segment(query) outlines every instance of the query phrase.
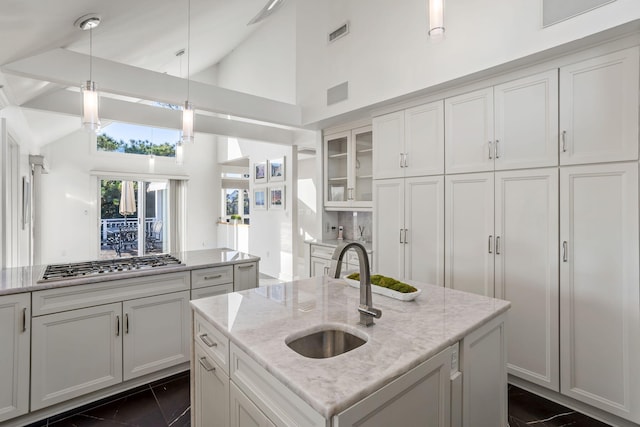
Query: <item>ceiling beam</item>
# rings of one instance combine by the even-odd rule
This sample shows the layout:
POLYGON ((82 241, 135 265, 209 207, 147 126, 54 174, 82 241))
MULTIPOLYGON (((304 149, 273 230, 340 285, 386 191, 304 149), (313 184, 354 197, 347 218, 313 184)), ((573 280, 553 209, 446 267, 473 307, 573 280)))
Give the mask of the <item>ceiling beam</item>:
MULTIPOLYGON (((99 58, 93 56, 93 80, 98 83, 98 91, 182 106, 187 97, 187 80, 177 77, 99 58)), ((189 100, 196 109, 293 127, 301 127, 301 110, 299 106, 199 82, 190 81, 189 100)), ((78 88, 89 77, 89 56, 64 49, 58 48, 1 66, 3 72, 78 88)))
MULTIPOLYGON (((103 96, 100 100, 100 117, 104 120, 146 125, 155 127, 168 128, 181 130, 182 126, 181 122, 182 116, 181 111, 177 110, 118 100, 103 96)), ((284 145, 292 145, 295 138, 294 131, 270 126, 196 114, 195 123, 195 132, 267 142, 284 145)), ((25 103, 20 107, 48 111, 62 114, 79 116, 81 105, 81 97, 79 93, 68 90, 61 90, 38 97, 25 103)))

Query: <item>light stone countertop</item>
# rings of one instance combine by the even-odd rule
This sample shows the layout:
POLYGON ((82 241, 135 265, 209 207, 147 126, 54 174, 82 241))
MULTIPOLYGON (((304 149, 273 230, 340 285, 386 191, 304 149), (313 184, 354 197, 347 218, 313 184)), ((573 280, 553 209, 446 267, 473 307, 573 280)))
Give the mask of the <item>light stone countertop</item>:
POLYGON ((207 319, 235 344, 327 419, 347 408, 461 339, 472 331, 509 309, 509 302, 440 287, 410 282, 424 291, 413 302, 404 302, 374 294, 373 298, 374 306, 382 310, 382 315, 371 328, 358 325, 359 289, 346 285, 343 280, 324 277, 312 278, 192 301, 192 308, 207 319), (326 359, 309 359, 298 354, 285 345, 285 338, 292 334, 299 336, 306 331, 318 330, 318 325, 339 324, 369 338, 365 344, 347 353, 326 359))
POLYGON ((173 266, 149 268, 132 271, 126 271, 101 275, 94 275, 83 277, 58 280, 42 283, 37 283, 45 271, 46 265, 27 267, 19 267, 0 270, 0 296, 10 294, 29 292, 39 290, 60 287, 102 282, 121 279, 140 277, 149 275, 175 272, 228 265, 244 262, 260 261, 259 257, 225 248, 179 252, 170 254, 181 260, 182 264, 173 266))

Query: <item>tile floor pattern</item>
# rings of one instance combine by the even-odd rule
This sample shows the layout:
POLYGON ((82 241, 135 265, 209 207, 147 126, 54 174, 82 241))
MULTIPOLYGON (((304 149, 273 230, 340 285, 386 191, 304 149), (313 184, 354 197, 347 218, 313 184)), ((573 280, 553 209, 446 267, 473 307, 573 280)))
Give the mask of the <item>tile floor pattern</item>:
MULTIPOLYGON (((185 372, 174 376, 103 400, 68 413, 63 414, 29 425, 28 427, 184 427, 190 426, 189 373, 185 372)), ((561 427, 565 426, 582 427, 606 427, 607 425, 511 385, 509 385, 509 427, 561 427)))

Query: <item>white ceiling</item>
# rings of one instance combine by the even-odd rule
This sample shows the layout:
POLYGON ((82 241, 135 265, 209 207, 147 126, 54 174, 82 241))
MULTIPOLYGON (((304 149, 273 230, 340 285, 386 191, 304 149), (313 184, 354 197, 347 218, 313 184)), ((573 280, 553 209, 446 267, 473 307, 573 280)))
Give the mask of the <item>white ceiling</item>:
MULTIPOLYGON (((2 11, 0 15, 0 67, 27 57, 60 48, 87 55, 89 54, 89 32, 73 27, 76 19, 89 13, 97 13, 103 21, 93 32, 93 56, 144 69, 183 78, 187 77, 187 54, 177 58, 176 51, 187 48, 188 0, 2 0, 2 11)), ((211 68, 240 44, 263 23, 246 25, 265 5, 266 0, 191 0, 190 77, 211 84, 214 74, 211 68)), ((61 90, 63 86, 38 79, 28 78, 0 72, 0 85, 4 85, 3 92, 10 105, 19 106, 42 95, 61 90)), ((64 132, 59 126, 68 126, 64 120, 58 122, 50 117, 54 113, 24 112, 24 116, 38 146, 47 143, 64 132), (45 128, 52 125, 52 120, 57 123, 56 130, 49 135, 43 134, 45 128)))

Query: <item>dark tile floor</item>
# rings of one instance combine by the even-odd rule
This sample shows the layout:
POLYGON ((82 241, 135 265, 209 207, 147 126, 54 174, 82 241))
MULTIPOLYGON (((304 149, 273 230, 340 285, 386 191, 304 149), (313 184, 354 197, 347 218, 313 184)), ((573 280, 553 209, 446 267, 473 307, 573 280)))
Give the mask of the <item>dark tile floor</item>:
MULTIPOLYGON (((189 373, 185 372, 164 380, 153 383, 78 409, 30 425, 29 427, 114 427, 119 426, 134 427, 190 427, 189 373)), ((509 427, 559 427, 563 426, 586 427, 606 427, 607 425, 511 385, 509 385, 509 427)))

